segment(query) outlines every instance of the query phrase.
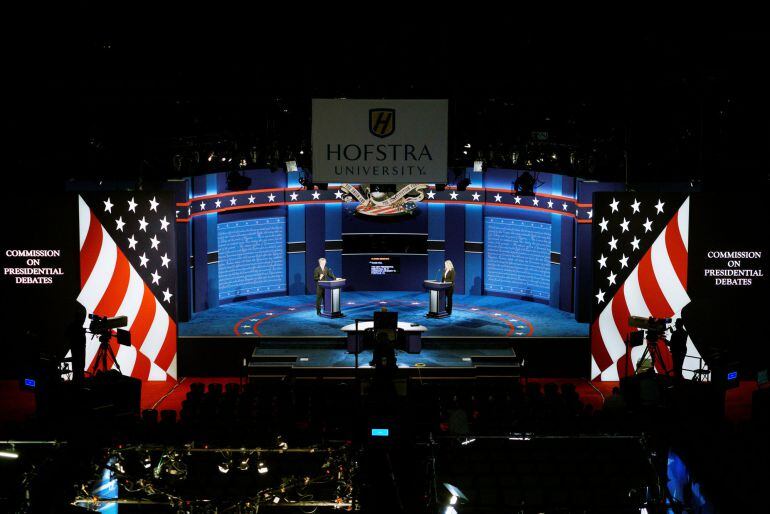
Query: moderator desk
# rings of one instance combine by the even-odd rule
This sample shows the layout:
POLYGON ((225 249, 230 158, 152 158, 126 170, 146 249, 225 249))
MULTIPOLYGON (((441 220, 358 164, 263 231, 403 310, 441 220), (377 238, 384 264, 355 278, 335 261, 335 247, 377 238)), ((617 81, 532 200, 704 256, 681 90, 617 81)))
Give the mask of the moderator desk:
MULTIPOLYGON (((412 323, 404 322, 398 322, 398 328, 404 333, 406 341, 405 347, 406 353, 420 353, 421 349, 421 337, 422 333, 427 331, 427 327, 417 324, 413 325, 412 323)), ((348 353, 356 353, 356 323, 343 326, 341 330, 347 334, 347 349, 348 353)), ((374 325, 374 321, 367 321, 358 323, 358 337, 362 344, 358 351, 362 350, 364 333, 368 329, 373 329, 374 325)))

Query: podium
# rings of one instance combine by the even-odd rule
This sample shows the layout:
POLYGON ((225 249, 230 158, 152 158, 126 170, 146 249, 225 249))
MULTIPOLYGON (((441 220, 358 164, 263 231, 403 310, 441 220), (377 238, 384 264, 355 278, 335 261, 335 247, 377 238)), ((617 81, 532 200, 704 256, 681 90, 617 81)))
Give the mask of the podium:
POLYGON ((321 312, 321 316, 329 318, 335 318, 344 317, 344 315, 341 311, 341 290, 344 286, 346 282, 345 279, 338 278, 334 280, 320 280, 316 283, 324 290, 324 304, 321 312))
POLYGON ((430 318, 441 318, 449 316, 449 314, 446 310, 446 292, 452 285, 452 283, 432 280, 424 280, 424 287, 429 291, 429 312, 425 315, 430 318))

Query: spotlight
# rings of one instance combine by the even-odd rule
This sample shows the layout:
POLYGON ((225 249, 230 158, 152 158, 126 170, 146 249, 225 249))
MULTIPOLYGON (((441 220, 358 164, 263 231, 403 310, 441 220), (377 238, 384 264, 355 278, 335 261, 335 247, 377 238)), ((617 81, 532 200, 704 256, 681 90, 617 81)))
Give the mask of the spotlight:
POLYGON ((484 161, 482 160, 476 160, 474 161, 473 170, 475 172, 483 172, 485 167, 484 165, 484 161))
POLYGON ((467 502, 468 498, 456 487, 451 484, 447 483, 443 483, 443 485, 450 495, 451 495, 449 499, 448 504, 444 510, 444 514, 457 514, 457 511, 454 506, 458 504, 458 501, 462 500, 463 502, 467 502))
POLYGON ((473 443, 477 439, 473 438, 466 438, 465 440, 461 441, 461 444, 464 445, 468 445, 473 443))
POLYGON ((224 459, 218 466, 218 470, 223 474, 227 474, 230 470, 232 466, 232 459, 229 454, 225 455, 224 454, 224 459))
POLYGON ((0 458, 11 459, 18 459, 19 455, 15 450, 11 449, 12 450, 6 450, 0 451, 0 458))
POLYGON ((239 469, 242 471, 248 471, 249 467, 249 458, 248 456, 244 456, 241 460, 239 464, 239 469))
POLYGON ((294 172, 298 171, 298 169, 297 162, 294 160, 290 160, 285 162, 286 170, 288 172, 294 172))
POLYGON ((511 153, 511 160, 513 164, 516 164, 518 160, 519 156, 519 152, 515 151, 511 153))
POLYGON ((269 470, 269 469, 266 464, 262 461, 260 461, 257 466, 257 470, 259 474, 266 474, 269 470))
POLYGON ((146 452, 143 456, 141 461, 144 468, 149 470, 152 466, 152 461, 149 452, 146 452))

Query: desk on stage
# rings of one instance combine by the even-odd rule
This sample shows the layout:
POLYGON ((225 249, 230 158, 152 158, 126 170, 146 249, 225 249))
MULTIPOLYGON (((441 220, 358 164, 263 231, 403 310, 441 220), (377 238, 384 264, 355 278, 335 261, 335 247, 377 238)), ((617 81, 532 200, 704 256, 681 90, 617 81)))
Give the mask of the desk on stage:
POLYGON ((344 315, 341 311, 341 290, 344 286, 346 282, 342 277, 334 280, 320 280, 316 283, 324 290, 324 296, 323 309, 320 315, 329 318, 335 318, 344 317, 344 315))
MULTIPOLYGON (((421 349, 421 337, 422 333, 427 331, 427 327, 420 325, 416 325, 406 322, 398 322, 398 328, 404 333, 406 341, 405 347, 407 353, 420 353, 421 349)), ((347 334, 347 349, 348 353, 356 353, 356 324, 354 323, 345 326, 340 329, 347 334)), ((363 334, 368 329, 373 329, 374 325, 374 321, 366 321, 358 323, 358 336, 361 342, 361 348, 359 348, 359 353, 363 346, 363 334)))

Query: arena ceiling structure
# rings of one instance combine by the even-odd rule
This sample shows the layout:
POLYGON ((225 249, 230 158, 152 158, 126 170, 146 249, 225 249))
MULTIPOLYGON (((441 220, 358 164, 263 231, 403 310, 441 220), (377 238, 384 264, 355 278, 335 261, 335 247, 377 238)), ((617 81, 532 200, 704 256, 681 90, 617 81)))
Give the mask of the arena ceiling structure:
POLYGON ((762 60, 768 33, 712 24, 630 27, 619 24, 553 22, 549 19, 462 13, 426 13, 403 16, 397 12, 380 12, 375 18, 331 11, 290 16, 267 13, 247 14, 210 6, 205 13, 170 7, 85 2, 79 7, 77 28, 61 22, 20 36, 12 43, 23 51, 9 57, 14 78, 8 118, 9 162, 14 179, 24 181, 35 175, 55 185, 72 178, 95 177, 152 181, 241 167, 276 168, 292 157, 301 165, 309 163, 311 98, 447 98, 450 102, 450 166, 467 166, 479 158, 487 165, 560 172, 587 178, 638 183, 674 181, 714 190, 725 188, 726 175, 742 184, 767 184, 769 125, 768 82, 762 60))

